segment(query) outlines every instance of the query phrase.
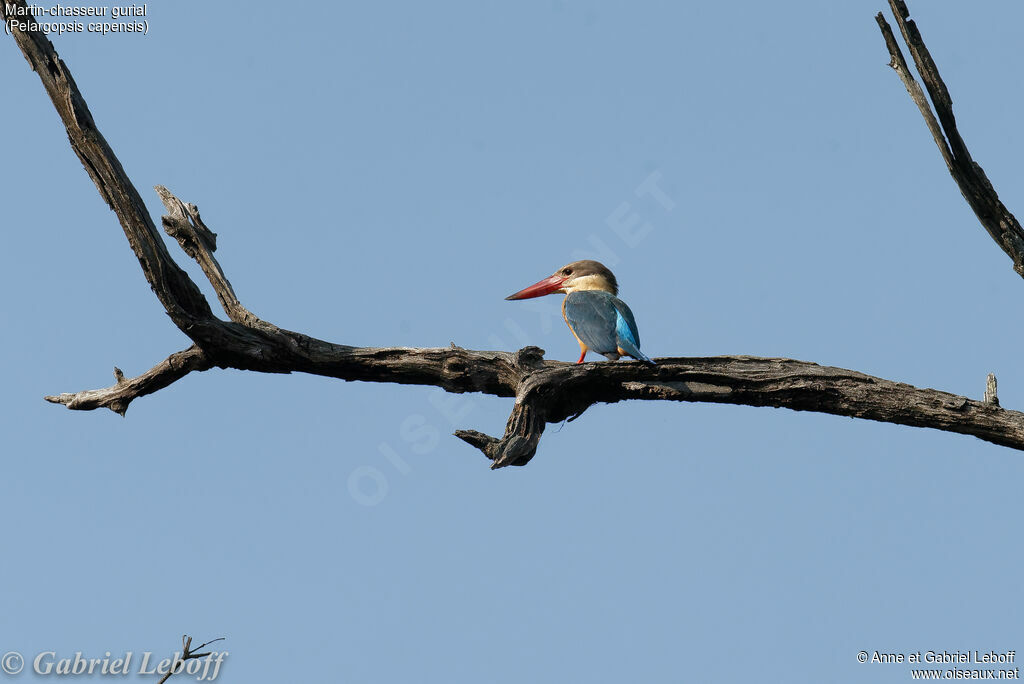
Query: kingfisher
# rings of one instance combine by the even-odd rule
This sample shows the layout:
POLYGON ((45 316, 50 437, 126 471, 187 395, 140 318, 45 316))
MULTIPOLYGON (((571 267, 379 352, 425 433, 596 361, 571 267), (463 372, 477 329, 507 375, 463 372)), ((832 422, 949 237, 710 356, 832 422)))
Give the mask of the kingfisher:
POLYGON ((608 268, 595 260, 581 260, 570 263, 556 271, 553 275, 507 297, 507 300, 527 299, 555 293, 567 294, 562 304, 563 317, 579 343, 582 353, 577 363, 582 364, 588 351, 604 355, 608 360, 617 360, 622 356, 628 356, 651 365, 657 365, 640 350, 640 338, 633 314, 628 306, 618 296, 618 286, 616 278, 608 268))

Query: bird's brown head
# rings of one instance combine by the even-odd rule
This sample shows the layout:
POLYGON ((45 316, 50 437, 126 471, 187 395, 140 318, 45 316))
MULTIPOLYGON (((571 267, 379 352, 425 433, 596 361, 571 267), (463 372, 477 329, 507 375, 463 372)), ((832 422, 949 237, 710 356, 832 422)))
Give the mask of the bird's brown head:
POLYGON ((566 293, 585 290, 596 290, 605 291, 617 296, 618 290, 616 278, 609 269, 599 262, 592 260, 579 260, 566 265, 559 269, 551 276, 507 297, 508 301, 542 296, 554 293, 566 293))

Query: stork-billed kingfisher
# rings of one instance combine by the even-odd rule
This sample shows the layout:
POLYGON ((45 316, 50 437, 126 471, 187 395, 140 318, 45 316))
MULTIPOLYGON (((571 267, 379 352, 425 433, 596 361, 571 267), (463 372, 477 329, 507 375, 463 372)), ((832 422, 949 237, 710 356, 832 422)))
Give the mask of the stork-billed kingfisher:
POLYGON ((656 364, 640 350, 640 338, 633 314, 627 305, 617 297, 618 289, 616 278, 606 266, 594 260, 579 260, 566 265, 549 277, 507 297, 507 300, 525 299, 556 293, 566 293, 562 306, 563 317, 581 346, 581 355, 577 363, 582 363, 588 351, 601 354, 612 361, 626 355, 652 365, 656 364))

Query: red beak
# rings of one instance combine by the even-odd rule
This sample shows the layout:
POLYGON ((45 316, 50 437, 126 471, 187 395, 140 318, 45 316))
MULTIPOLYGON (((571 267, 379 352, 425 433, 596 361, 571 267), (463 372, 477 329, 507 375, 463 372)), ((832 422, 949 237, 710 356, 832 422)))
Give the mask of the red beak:
POLYGON ((515 300, 538 297, 554 293, 560 289, 566 278, 557 275, 553 275, 507 297, 506 300, 515 300))

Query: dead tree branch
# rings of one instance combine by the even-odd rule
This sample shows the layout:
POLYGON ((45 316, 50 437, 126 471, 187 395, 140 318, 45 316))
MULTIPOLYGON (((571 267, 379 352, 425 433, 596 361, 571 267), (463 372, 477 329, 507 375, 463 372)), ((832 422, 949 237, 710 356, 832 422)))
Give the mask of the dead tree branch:
POLYGON ((890 7, 934 107, 934 113, 910 70, 892 31, 881 12, 875 16, 891 57, 890 65, 899 76, 911 97, 921 112, 951 175, 982 225, 994 240, 1013 261, 1013 269, 1024 278, 1024 231, 1014 215, 1003 205, 981 166, 973 160, 958 130, 952 108, 952 99, 914 21, 909 18, 910 13, 904 0, 889 0, 890 7))
POLYGON ((160 390, 193 371, 205 371, 213 366, 201 349, 194 345, 183 351, 173 354, 143 374, 130 379, 125 379, 120 368, 115 367, 114 372, 116 384, 110 388, 62 394, 55 396, 45 396, 47 401, 66 405, 69 409, 82 410, 92 410, 98 408, 108 408, 124 417, 131 400, 160 390))
MULTIPOLYGON (((10 24, 12 34, 32 67, 36 71, 67 130, 71 144, 100 193, 117 216, 144 275, 173 322, 194 342, 138 377, 127 379, 115 368, 116 384, 109 388, 57 395, 46 400, 82 411, 105 407, 123 415, 132 400, 163 388, 194 371, 219 367, 273 373, 302 372, 347 380, 433 385, 454 393, 477 392, 516 399, 502 439, 471 430, 458 430, 455 435, 484 452, 494 468, 527 463, 533 457, 546 424, 574 418, 596 403, 612 403, 630 399, 725 403, 805 410, 966 434, 1024 451, 1024 413, 1001 409, 995 401, 982 402, 930 389, 919 388, 855 372, 796 360, 739 356, 659 359, 656 367, 630 362, 603 362, 580 365, 543 360, 543 350, 530 346, 517 352, 406 348, 365 348, 331 343, 280 328, 259 318, 242 305, 214 256, 216 236, 203 222, 195 205, 182 202, 162 186, 155 187, 167 211, 162 225, 208 278, 229 320, 218 319, 194 282, 173 260, 134 187, 99 131, 77 86, 45 34, 10 24)), ((0 5, 0 13, 7 22, 26 2, 18 0, 0 5)))

